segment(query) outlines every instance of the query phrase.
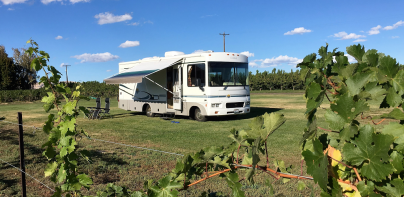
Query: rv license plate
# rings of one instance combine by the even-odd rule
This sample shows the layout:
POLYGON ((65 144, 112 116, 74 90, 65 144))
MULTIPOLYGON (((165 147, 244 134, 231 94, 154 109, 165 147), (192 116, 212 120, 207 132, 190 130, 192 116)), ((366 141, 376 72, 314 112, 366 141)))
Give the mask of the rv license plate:
POLYGON ((235 115, 237 113, 239 113, 239 111, 240 110, 236 109, 234 111, 235 115))

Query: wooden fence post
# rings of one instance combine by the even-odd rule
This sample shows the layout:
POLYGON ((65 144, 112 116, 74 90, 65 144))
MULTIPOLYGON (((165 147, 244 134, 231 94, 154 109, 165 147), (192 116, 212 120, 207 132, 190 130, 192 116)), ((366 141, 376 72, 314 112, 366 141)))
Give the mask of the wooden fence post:
POLYGON ((26 197, 26 186, 25 169, 24 151, 23 130, 22 113, 23 112, 18 112, 19 133, 19 140, 20 158, 20 169, 24 172, 21 172, 21 179, 22 193, 22 197, 26 197))

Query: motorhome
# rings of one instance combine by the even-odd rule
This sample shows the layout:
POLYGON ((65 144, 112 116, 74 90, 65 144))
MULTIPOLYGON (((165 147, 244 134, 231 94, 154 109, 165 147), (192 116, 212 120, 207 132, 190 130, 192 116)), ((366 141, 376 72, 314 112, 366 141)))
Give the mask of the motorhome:
POLYGON ((250 113, 250 93, 248 81, 248 57, 240 53, 206 51, 201 53, 187 55, 182 52, 176 51, 170 51, 165 53, 165 57, 159 57, 147 58, 137 61, 123 62, 119 63, 119 73, 104 80, 107 84, 119 84, 119 108, 132 111, 143 112, 150 117, 160 114, 178 115, 189 116, 198 121, 206 121, 207 117, 218 116, 232 116, 242 114, 250 113))

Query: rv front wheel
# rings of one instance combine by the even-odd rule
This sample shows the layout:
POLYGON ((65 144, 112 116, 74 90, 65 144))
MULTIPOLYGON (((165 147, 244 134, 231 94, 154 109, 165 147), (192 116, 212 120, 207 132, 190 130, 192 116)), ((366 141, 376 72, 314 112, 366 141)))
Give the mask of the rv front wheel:
POLYGON ((154 117, 155 115, 155 114, 151 112, 151 108, 150 105, 147 105, 146 108, 146 116, 149 117, 154 117))
POLYGON ((203 115, 202 114, 200 109, 198 108, 196 108, 194 112, 195 112, 194 116, 195 120, 200 121, 198 122, 203 122, 207 120, 207 117, 203 115))

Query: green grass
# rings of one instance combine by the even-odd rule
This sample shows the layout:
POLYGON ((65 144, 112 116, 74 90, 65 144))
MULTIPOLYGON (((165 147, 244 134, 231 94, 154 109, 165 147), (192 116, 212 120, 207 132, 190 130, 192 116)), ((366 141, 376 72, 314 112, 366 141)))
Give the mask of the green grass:
POLYGON ((300 94, 304 94, 305 90, 293 90, 287 89, 289 90, 264 90, 258 91, 260 90, 254 90, 250 92, 254 94, 261 93, 289 93, 300 94))
MULTIPOLYGON (((215 118, 207 122, 197 122, 184 117, 177 117, 173 120, 181 123, 175 124, 157 117, 149 118, 142 114, 118 109, 116 100, 112 100, 112 119, 92 120, 85 119, 82 114, 78 119, 78 125, 94 138, 106 140, 183 154, 194 152, 208 146, 227 145, 232 141, 227 137, 231 128, 246 129, 251 119, 261 114, 274 112, 283 113, 287 119, 286 123, 270 136, 268 143, 271 164, 275 159, 284 160, 287 165, 294 165, 293 173, 300 174, 300 161, 301 157, 299 144, 306 122, 304 114, 305 110, 305 102, 302 90, 296 94, 251 94, 251 114, 241 115, 235 120, 224 118, 215 118)), ((177 156, 171 155, 89 140, 84 138, 79 142, 79 146, 88 149, 92 154, 93 163, 89 164, 83 162, 80 167, 81 171, 89 174, 94 179, 94 184, 89 191, 83 191, 84 194, 94 194, 104 188, 107 183, 112 182, 127 186, 132 190, 142 189, 143 181, 149 179, 159 180, 174 167, 177 156)), ((34 133, 32 128, 26 128, 24 132, 26 163, 27 172, 52 187, 56 186, 49 179, 44 177, 43 171, 47 160, 41 155, 43 150, 41 146, 47 137, 41 130, 34 133)), ((5 116, 7 121, 17 122, 17 112, 22 112, 24 124, 40 127, 46 119, 47 115, 43 110, 41 102, 27 103, 17 103, 0 104, 0 116, 5 116)), ((0 122, 0 158, 17 166, 19 166, 17 126, 0 122)), ((20 195, 19 176, 18 171, 4 164, 0 164, 0 195, 11 196, 20 195)), ((216 177, 181 192, 180 196, 197 196, 203 191, 218 192, 227 197, 231 191, 224 179, 216 177)), ((275 180, 265 173, 260 173, 256 178, 256 185, 252 186, 245 181, 241 182, 247 196, 268 196, 269 188, 264 184, 266 179, 275 180)), ((312 190, 297 191, 297 179, 285 184, 279 179, 273 185, 277 196, 308 196, 312 190)), ((27 176, 27 189, 30 196, 49 196, 53 193, 27 176)), ((95 100, 79 102, 80 106, 95 106, 95 100)), ((306 185, 314 185, 313 181, 305 181, 306 185)), ((320 117, 318 122, 324 122, 320 117)), ((324 113, 324 109, 318 113, 324 113)))

